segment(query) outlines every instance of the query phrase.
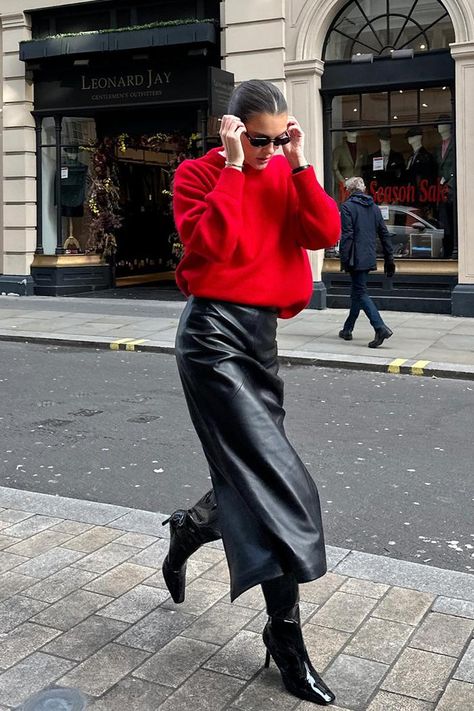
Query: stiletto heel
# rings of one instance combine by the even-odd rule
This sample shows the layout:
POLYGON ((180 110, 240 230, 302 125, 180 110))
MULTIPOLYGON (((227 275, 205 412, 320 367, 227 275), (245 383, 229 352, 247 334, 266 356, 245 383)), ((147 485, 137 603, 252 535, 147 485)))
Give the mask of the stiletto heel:
POLYGON ((166 520, 162 522, 162 526, 163 526, 167 525, 170 521, 171 520, 171 516, 166 519, 166 520))
POLYGON ((269 668, 270 662, 270 658, 271 656, 269 651, 267 649, 266 653, 265 664, 265 668, 269 668))

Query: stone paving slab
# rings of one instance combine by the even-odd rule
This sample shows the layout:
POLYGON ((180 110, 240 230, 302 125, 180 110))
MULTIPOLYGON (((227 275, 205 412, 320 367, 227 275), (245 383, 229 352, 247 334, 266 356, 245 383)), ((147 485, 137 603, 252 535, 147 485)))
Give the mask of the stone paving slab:
POLYGON ((98 700, 92 702, 88 708, 94 711, 118 711, 123 709, 125 711, 155 711, 171 692, 169 688, 131 677, 126 677, 118 683, 98 700))
POLYGON ((474 641, 472 641, 464 654, 458 667, 454 675, 456 679, 474 684, 474 641))
MULTIPOLYGON (((188 563, 187 598, 181 606, 172 603, 159 568, 168 548, 167 529, 160 526, 165 515, 32 493, 0 488, 0 519, 20 535, 2 537, 0 584, 0 711, 12 711, 43 688, 77 687, 87 699, 87 709, 102 711, 307 711, 316 707, 287 693, 273 660, 268 670, 263 668, 265 653, 261 634, 266 618, 261 590, 255 587, 230 604, 228 568, 220 545, 202 547, 188 563)), ((314 664, 337 695, 334 711, 471 711, 474 707, 474 603, 473 576, 329 546, 330 572, 321 579, 301 586, 301 612, 307 649, 314 664)))
POLYGON ((443 655, 407 648, 403 652, 381 685, 383 689, 394 692, 412 696, 424 700, 434 702, 438 699, 448 681, 456 663, 455 659, 443 655))
POLYGON ((0 675, 0 700, 9 708, 14 708, 42 689, 47 687, 68 671, 74 667, 74 663, 69 661, 40 652, 35 652, 0 675))
POLYGON ((362 552, 354 551, 335 567, 335 572, 353 577, 366 579, 391 585, 395 585, 459 599, 474 602, 474 587, 471 576, 460 572, 431 567, 417 563, 401 561, 382 556, 376 556, 362 552))
POLYGON ((0 603, 13 596, 37 582, 36 579, 30 576, 26 576, 19 574, 12 570, 13 571, 8 571, 0 575, 0 603))
MULTIPOLYGON (((121 506, 85 501, 41 493, 24 491, 1 486, 0 491, 0 500, 4 508, 13 509, 18 509, 23 518, 29 517, 38 512, 52 516, 56 514, 61 514, 60 518, 82 523, 92 523, 98 525, 110 523, 131 510, 121 506), (30 512, 26 514, 22 509, 22 504, 30 512)), ((5 520, 3 513, 1 520, 5 520)))
POLYGON ((450 681, 445 692, 442 697, 440 702, 436 708, 436 711, 469 711, 474 708, 474 685, 456 681, 450 681))

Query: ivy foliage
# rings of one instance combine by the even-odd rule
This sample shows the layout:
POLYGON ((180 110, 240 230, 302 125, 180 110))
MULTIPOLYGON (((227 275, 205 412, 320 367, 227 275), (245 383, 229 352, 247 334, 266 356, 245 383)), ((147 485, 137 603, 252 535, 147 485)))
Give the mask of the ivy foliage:
POLYGON ((45 36, 45 37, 34 38, 32 41, 41 41, 47 39, 59 39, 63 38, 85 36, 105 34, 117 32, 129 32, 139 30, 144 30, 168 27, 174 27, 183 25, 213 23, 216 21, 212 18, 203 19, 189 18, 165 21, 157 21, 145 24, 115 28, 65 33, 45 36))

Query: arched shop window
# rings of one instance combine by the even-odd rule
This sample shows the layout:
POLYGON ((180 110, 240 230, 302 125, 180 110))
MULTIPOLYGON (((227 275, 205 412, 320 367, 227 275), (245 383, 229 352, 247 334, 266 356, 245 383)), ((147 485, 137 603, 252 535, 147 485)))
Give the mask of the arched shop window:
POLYGON ((437 0, 354 0, 344 7, 333 22, 325 44, 324 57, 325 61, 349 59, 354 56, 371 53, 374 57, 388 55, 395 50, 412 49, 416 52, 427 52, 435 49, 448 48, 450 43, 455 40, 453 27, 447 9, 437 0))
POLYGON ((456 257, 455 205, 456 201, 454 123, 454 67, 449 52, 449 43, 455 40, 453 28, 448 12, 438 0, 354 0, 343 8, 332 24, 325 45, 325 70, 322 87, 325 110, 325 137, 326 187, 340 203, 346 198, 345 179, 356 176, 363 176, 369 193, 380 206, 392 238, 395 255, 400 259, 450 259, 456 257))

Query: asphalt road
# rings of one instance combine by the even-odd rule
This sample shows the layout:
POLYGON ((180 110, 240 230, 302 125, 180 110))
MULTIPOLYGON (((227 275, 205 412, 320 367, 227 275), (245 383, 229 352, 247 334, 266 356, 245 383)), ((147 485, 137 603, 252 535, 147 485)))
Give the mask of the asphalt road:
MULTIPOLYGON (((469 382, 283 365, 281 374, 285 382, 288 433, 319 487, 326 529, 326 539, 329 544, 462 571, 474 571, 474 488, 473 457, 474 385, 469 382)), ((193 503, 210 485, 206 464, 186 410, 173 358, 167 355, 0 343, 0 485, 164 512, 193 503)))

